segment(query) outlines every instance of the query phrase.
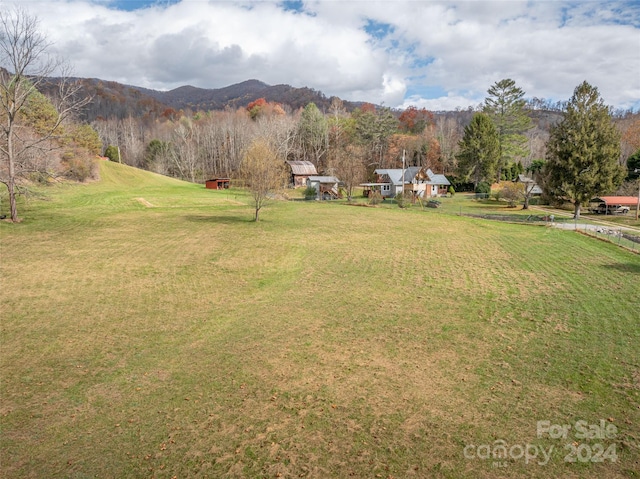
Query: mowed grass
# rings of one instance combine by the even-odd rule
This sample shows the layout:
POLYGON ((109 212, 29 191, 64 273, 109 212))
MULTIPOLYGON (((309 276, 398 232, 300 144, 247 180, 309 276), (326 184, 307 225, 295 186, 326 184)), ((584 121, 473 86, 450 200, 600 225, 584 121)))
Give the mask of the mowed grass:
POLYGON ((0 476, 10 478, 50 478, 384 477, 637 477, 640 467, 640 256, 572 232, 478 220, 415 209, 346 207, 338 203, 274 201, 254 224, 248 197, 241 190, 213 191, 115 164, 101 164, 102 181, 91 184, 47 188, 45 198, 22 204, 22 224, 1 224, 1 329, 0 476), (517 447, 508 458, 465 457, 465 447, 495 446, 499 444, 553 448, 548 464, 518 456, 517 447), (574 425, 578 420, 616 425, 616 437, 577 439, 574 425), (537 421, 573 426, 566 438, 536 437, 537 421), (573 444, 587 460, 600 446, 616 452, 601 462, 564 460, 573 444))

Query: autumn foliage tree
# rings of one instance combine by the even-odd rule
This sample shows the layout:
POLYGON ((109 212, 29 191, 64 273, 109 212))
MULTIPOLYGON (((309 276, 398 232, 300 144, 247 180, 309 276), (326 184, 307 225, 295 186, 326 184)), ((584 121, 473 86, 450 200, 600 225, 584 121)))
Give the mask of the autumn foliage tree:
POLYGON ((246 108, 248 112, 251 119, 255 120, 262 116, 275 115, 281 116, 286 114, 286 113, 280 104, 275 102, 269 102, 264 98, 260 98, 256 100, 249 103, 246 108))
POLYGON ((260 114, 263 108, 267 105, 267 101, 263 98, 259 98, 249 103, 246 108, 249 114, 252 119, 256 119, 260 114))
POLYGON ((420 109, 414 106, 408 106, 400 115, 398 119, 399 123, 398 129, 402 132, 413 134, 419 134, 423 132, 426 127, 434 124, 434 118, 433 114, 424 108, 420 109))

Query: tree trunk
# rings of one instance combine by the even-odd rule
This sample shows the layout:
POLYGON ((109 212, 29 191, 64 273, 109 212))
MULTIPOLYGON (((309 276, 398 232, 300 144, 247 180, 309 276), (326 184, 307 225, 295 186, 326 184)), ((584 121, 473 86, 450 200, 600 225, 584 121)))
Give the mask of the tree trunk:
POLYGON ((14 223, 18 221, 17 204, 16 200, 15 183, 16 178, 15 165, 13 146, 13 129, 11 125, 8 130, 7 141, 7 151, 9 171, 9 175, 7 185, 9 198, 11 219, 14 223))
POLYGON ((580 212, 581 206, 580 202, 576 202, 575 205, 574 213, 574 217, 575 219, 579 219, 580 217, 580 212))
POLYGON ((255 217, 254 221, 257 222, 259 221, 259 212, 260 208, 258 207, 256 207, 255 212, 255 217))
POLYGON ((15 190, 15 179, 11 174, 9 180, 7 184, 9 198, 10 208, 10 213, 11 219, 14 223, 18 221, 17 206, 15 190))
POLYGON ((522 209, 524 210, 528 210, 529 208, 529 196, 526 195, 524 198, 524 204, 522 209))

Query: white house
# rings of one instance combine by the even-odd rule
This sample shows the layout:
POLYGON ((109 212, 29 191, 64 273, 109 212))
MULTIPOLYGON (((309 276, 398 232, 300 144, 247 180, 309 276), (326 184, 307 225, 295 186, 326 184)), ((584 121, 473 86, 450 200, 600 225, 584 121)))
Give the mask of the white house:
POLYGON ((450 182, 444 175, 433 173, 431 169, 425 169, 421 167, 408 167, 404 169, 376 169, 375 172, 378 181, 374 183, 366 183, 362 184, 366 191, 374 190, 379 191, 382 197, 394 197, 398 194, 404 191, 412 191, 418 197, 425 198, 446 195, 450 182))

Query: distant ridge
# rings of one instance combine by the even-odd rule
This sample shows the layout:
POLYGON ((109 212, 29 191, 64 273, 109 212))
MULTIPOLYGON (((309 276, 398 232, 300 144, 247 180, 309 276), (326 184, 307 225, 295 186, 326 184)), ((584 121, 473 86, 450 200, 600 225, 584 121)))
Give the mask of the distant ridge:
MULTIPOLYGON (((243 107, 259 98, 264 98, 268 101, 282 104, 294 110, 305 107, 308 103, 313 102, 321 109, 327 110, 330 106, 333 97, 327 98, 323 93, 307 87, 297 88, 284 84, 272 86, 258 80, 253 79, 218 89, 206 89, 189 86, 183 86, 166 92, 146 89, 138 87, 131 87, 175 109, 182 109, 189 108, 193 110, 223 110, 227 108, 235 109, 243 107)), ((350 102, 344 101, 346 109, 353 109, 362 104, 361 102, 350 102)))
POLYGON ((206 89, 195 87, 189 85, 179 87, 169 91, 159 91, 147 89, 139 87, 129 87, 136 89, 169 106, 175 109, 180 109, 189 108, 199 110, 220 110, 232 106, 234 107, 243 106, 242 102, 246 100, 246 104, 264 95, 260 94, 272 87, 258 80, 248 80, 241 83, 218 89, 206 89))
MULTIPOLYGON (((205 89, 188 85, 179 87, 169 91, 160 91, 93 78, 76 78, 82 85, 83 89, 81 93, 93 97, 92 102, 83 110, 82 119, 89 122, 99 119, 137 117, 157 118, 163 116, 170 116, 181 110, 206 111, 244 108, 252 101, 263 98, 270 102, 275 102, 292 111, 302 108, 313 101, 320 110, 328 111, 334 97, 327 98, 323 93, 307 87, 297 88, 284 84, 271 86, 261 81, 253 79, 218 89, 205 89)), ((58 80, 52 77, 46 86, 44 93, 54 93, 58 80)), ((345 108, 350 111, 364 103, 343 101, 345 108)))

